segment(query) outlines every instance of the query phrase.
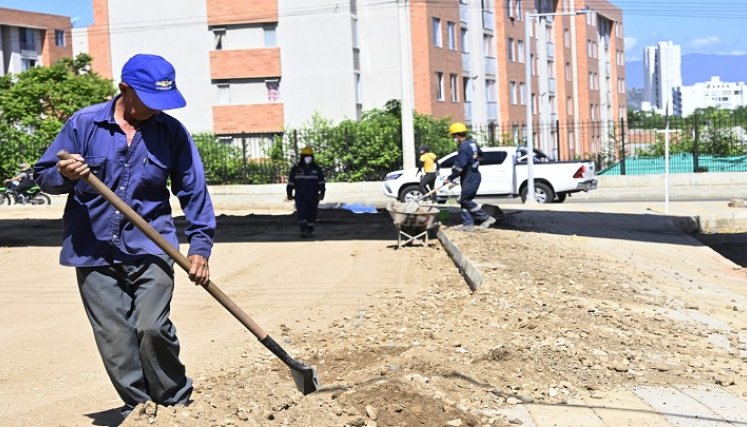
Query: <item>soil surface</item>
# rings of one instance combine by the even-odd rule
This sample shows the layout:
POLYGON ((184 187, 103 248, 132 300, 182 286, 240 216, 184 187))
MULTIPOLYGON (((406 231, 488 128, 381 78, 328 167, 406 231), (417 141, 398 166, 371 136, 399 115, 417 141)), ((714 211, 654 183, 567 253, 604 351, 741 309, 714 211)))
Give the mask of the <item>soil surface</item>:
MULTIPOLYGON (((76 290, 72 270, 56 266, 61 222, 51 215, 22 213, 16 210, 0 218, 0 267, 6 280, 1 290, 0 336, 7 350, 0 355, 0 423, 7 425, 226 426, 505 426, 518 423, 506 410, 527 403, 561 405, 581 399, 601 399, 628 385, 721 385, 739 396, 747 392, 747 372, 742 361, 747 345, 747 292, 745 271, 688 234, 634 225, 636 221, 616 221, 621 230, 593 231, 594 221, 568 225, 549 212, 509 212, 496 228, 471 232, 456 231, 454 214, 441 229, 486 276, 482 287, 472 294, 438 241, 396 249, 396 230, 388 213, 356 214, 340 210, 321 211, 316 239, 298 238, 294 217, 286 212, 220 215, 216 247, 211 263, 214 281, 252 315, 293 357, 316 367, 322 388, 306 397, 297 391, 288 370, 204 293, 180 277, 171 314, 179 331, 184 359, 196 386, 189 406, 163 407, 150 403, 138 406, 124 422, 117 415, 118 400, 103 372, 76 290)), ((710 235, 709 243, 736 251, 728 236, 710 235)))

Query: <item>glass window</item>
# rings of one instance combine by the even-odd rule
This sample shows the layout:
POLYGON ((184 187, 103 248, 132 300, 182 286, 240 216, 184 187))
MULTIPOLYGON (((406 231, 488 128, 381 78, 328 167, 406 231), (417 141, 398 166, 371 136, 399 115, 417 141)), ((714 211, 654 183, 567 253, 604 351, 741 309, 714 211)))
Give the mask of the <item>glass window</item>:
POLYGON ((515 51, 514 42, 513 38, 508 38, 507 49, 508 61, 511 62, 515 62, 515 51))
POLYGON ((449 50, 456 50, 456 27, 454 22, 448 22, 447 24, 448 42, 448 46, 449 50))
MULTIPOLYGON (((271 26, 263 26, 264 36, 264 47, 276 47, 277 45, 276 24, 271 26)), ((354 36, 354 43, 355 41, 355 34, 354 36)))
POLYGON ((441 22, 439 18, 434 17, 432 20, 433 42, 435 47, 442 47, 441 22))
POLYGON ((516 105, 517 103, 517 85, 515 81, 511 81, 509 84, 509 88, 510 100, 511 105, 516 105))
POLYGON ((222 105, 226 105, 230 104, 230 84, 217 84, 217 96, 218 98, 217 103, 222 105))
POLYGON ((55 45, 59 47, 64 47, 65 45, 65 31, 63 30, 55 30, 55 45))
POLYGON ((466 28, 462 28, 460 32, 461 36, 461 52, 464 53, 469 53, 468 35, 468 31, 466 28))
POLYGON ((450 84, 451 102, 458 102, 458 92, 457 75, 455 74, 450 74, 450 84))
POLYGON ((443 73, 439 72, 436 72, 436 97, 437 101, 443 102, 444 100, 444 88, 443 73))
POLYGON ((271 80, 266 80, 265 83, 267 91, 267 100, 270 102, 280 102, 279 84, 279 80, 275 79, 271 80))
POLYGON ((507 157, 507 153, 504 151, 484 151, 482 159, 480 161, 480 165, 498 165, 503 163, 507 157))

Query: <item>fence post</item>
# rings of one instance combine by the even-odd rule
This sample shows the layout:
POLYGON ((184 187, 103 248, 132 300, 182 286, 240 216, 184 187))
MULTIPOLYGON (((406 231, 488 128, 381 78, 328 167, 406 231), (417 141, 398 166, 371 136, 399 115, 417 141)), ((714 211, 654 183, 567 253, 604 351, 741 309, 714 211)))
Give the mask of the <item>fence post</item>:
POLYGON ((241 133, 242 155, 243 177, 243 181, 247 182, 248 180, 248 169, 247 156, 246 137, 246 133, 241 133))
POLYGON ((694 132, 693 155, 693 172, 695 173, 699 172, 699 128, 698 115, 694 113, 694 132))
POLYGON ((299 151, 298 148, 298 130, 296 129, 294 129, 293 134, 294 151, 295 151, 296 158, 298 158, 299 151))
POLYGON ((626 175, 626 149, 625 145, 626 141, 626 136, 625 123, 624 118, 620 118, 620 124, 621 146, 621 150, 620 157, 621 155, 620 165, 620 169, 621 175, 626 175))
POLYGON ((560 147, 561 143, 560 132, 560 127, 559 120, 556 119, 555 126, 556 139, 557 153, 557 159, 558 161, 562 160, 560 147))

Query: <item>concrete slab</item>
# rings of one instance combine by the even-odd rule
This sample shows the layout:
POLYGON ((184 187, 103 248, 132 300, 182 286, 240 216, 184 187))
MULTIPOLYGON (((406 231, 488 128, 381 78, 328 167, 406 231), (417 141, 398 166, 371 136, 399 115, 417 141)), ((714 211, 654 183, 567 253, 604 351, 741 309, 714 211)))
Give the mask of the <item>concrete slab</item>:
POLYGON ((565 427, 569 426, 580 427, 605 427, 604 423, 593 410, 585 406, 581 401, 580 404, 558 405, 540 405, 532 404, 526 406, 537 427, 565 427))
POLYGON ((711 410, 728 421, 729 423, 737 425, 747 425, 747 402, 720 388, 679 388, 682 392, 708 407, 711 410))
POLYGON ((723 427, 729 425, 725 419, 711 410, 707 407, 691 397, 675 388, 653 387, 634 387, 633 392, 656 411, 662 415, 675 427, 723 427))
POLYGON ((606 394, 600 399, 585 399, 585 401, 594 411, 606 426, 615 427, 629 426, 664 427, 670 427, 671 425, 664 417, 660 415, 633 393, 629 390, 616 390, 606 394))

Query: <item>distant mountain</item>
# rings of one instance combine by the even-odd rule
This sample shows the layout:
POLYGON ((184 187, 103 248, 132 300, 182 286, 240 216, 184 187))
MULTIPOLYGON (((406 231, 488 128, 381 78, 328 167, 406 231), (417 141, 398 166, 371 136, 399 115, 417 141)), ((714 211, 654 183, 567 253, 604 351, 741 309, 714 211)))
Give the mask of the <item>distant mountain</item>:
MULTIPOLYGON (((683 85, 689 86, 695 83, 709 81, 712 76, 719 76, 723 82, 732 82, 747 81, 747 55, 736 56, 732 55, 692 54, 682 55, 682 73, 683 85)), ((626 88, 643 88, 643 61, 626 61, 626 88)))

